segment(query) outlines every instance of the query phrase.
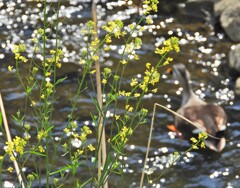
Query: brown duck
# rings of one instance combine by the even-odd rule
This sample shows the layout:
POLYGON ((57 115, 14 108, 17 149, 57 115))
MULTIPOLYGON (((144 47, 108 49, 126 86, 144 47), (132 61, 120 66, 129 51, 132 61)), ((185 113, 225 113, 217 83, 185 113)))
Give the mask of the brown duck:
POLYGON ((226 144, 226 140, 223 136, 223 133, 226 128, 227 116, 223 108, 217 105, 207 103, 199 98, 193 91, 189 82, 190 78, 190 74, 183 63, 174 65, 172 70, 174 78, 179 81, 183 88, 182 99, 181 107, 177 111, 177 113, 183 116, 191 121, 200 128, 195 127, 178 116, 175 116, 175 125, 177 128, 184 136, 189 137, 199 132, 204 131, 213 136, 218 138, 213 138, 209 136, 205 142, 206 146, 212 150, 219 152, 222 151, 226 144))

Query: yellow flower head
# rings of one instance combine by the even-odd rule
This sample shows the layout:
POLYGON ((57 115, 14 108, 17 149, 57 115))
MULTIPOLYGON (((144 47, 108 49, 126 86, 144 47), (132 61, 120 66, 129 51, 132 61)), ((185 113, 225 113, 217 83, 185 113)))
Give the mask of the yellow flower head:
POLYGON ((13 66, 8 66, 8 71, 12 72, 13 70, 13 66))
POLYGON ((106 84, 107 82, 106 78, 105 80, 104 78, 102 81, 103 84, 106 84))
POLYGON ((11 167, 10 167, 6 170, 9 171, 11 174, 13 172, 13 168, 11 167))
POLYGON ((91 143, 89 146, 88 144, 88 148, 90 151, 94 151, 95 149, 92 145, 91 143))
POLYGON ((38 148, 39 152, 44 153, 45 151, 43 147, 44 146, 39 145, 38 148))
POLYGON ((136 78, 132 78, 132 82, 130 84, 132 87, 137 85, 138 83, 136 78))

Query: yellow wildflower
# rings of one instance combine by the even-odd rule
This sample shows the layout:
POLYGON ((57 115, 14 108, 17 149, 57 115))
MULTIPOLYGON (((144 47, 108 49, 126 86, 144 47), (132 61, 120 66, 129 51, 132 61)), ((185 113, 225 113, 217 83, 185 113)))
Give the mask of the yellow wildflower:
POLYGON ((81 128, 82 132, 83 132, 87 134, 92 134, 92 130, 87 126, 83 126, 82 130, 81 128))
POLYGON ((140 93, 136 93, 135 92, 134 97, 136 97, 136 98, 140 96, 140 93))
POLYGON ((95 149, 92 145, 91 143, 89 146, 88 144, 88 148, 90 151, 94 151, 95 149))
POLYGON ((110 35, 106 35, 105 39, 106 43, 111 43, 112 41, 112 40, 110 35))
POLYGON ((31 101, 31 105, 29 106, 34 106, 32 107, 36 106, 36 101, 31 101))
POLYGON ((46 151, 44 150, 43 146, 39 145, 38 148, 39 152, 43 153, 44 152, 46 151))
POLYGON ((6 170, 9 171, 11 174, 13 172, 13 168, 11 167, 10 167, 6 170))
POLYGON ((47 131, 43 130, 40 130, 38 133, 37 137, 40 142, 43 138, 47 137, 47 131))
POLYGON ((47 77, 49 77, 51 74, 51 72, 46 72, 45 75, 47 77))
POLYGON ((147 70, 148 69, 150 69, 151 65, 151 63, 146 63, 147 70))
POLYGON ((84 151, 83 150, 79 150, 78 148, 77 153, 78 155, 82 155, 84 151))
POLYGON ((146 23, 149 24, 153 24, 153 22, 152 18, 148 16, 146 19, 146 23))
POLYGON ((132 78, 132 82, 130 84, 132 87, 137 85, 138 83, 136 78, 132 78))
POLYGON ((120 115, 115 115, 115 120, 118 120, 120 117, 120 115))
POLYGON ((80 139, 82 142, 86 140, 87 138, 87 137, 86 133, 82 133, 80 136, 80 139))
POLYGON ((95 61, 97 61, 99 58, 100 57, 96 55, 92 55, 91 58, 95 61))
POLYGON ((81 65, 86 63, 86 61, 82 59, 80 59, 79 64, 81 65))
POLYGON ((133 107, 131 107, 133 106, 129 107, 128 111, 131 112, 133 111, 133 107))
POLYGON ((8 66, 8 71, 12 72, 13 70, 13 66, 8 65, 10 66, 8 66))
POLYGON ((106 84, 107 82, 106 78, 105 80, 104 78, 102 81, 103 84, 106 84))
POLYGON ((159 89, 156 88, 152 90, 153 93, 157 93, 157 90, 159 89))
POLYGON ((96 72, 96 70, 93 70, 89 73, 91 74, 95 74, 96 72))
POLYGON ((64 128, 63 130, 65 133, 69 133, 70 129, 69 131, 69 128, 64 128))
POLYGON ((124 65, 128 63, 125 59, 124 59, 120 62, 124 65))

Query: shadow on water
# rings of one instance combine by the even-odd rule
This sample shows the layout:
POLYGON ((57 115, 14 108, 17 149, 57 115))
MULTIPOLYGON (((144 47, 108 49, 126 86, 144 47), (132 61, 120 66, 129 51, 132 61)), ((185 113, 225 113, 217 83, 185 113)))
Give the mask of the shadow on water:
MULTIPOLYGON (((185 63, 192 75, 194 90, 201 98, 205 98, 207 101, 219 103, 225 108, 229 118, 230 125, 227 132, 228 141, 225 149, 220 154, 207 150, 189 152, 151 187, 181 188, 206 187, 210 188, 221 187, 239 187, 239 171, 240 167, 239 160, 240 143, 239 118, 240 109, 239 96, 234 97, 229 76, 226 70, 227 55, 231 44, 222 32, 211 30, 215 23, 207 22, 199 8, 200 4, 193 4, 183 1, 161 1, 160 11, 156 16, 154 25, 150 25, 143 38, 143 48, 140 52, 143 65, 137 67, 135 62, 128 68, 123 84, 128 84, 127 80, 133 76, 144 70, 145 62, 149 61, 154 62, 159 58, 153 54, 154 48, 162 43, 163 39, 173 36, 178 36, 181 40, 181 52, 174 57, 174 61, 185 63)), ((11 119, 11 114, 15 114, 17 109, 23 109, 25 96, 16 78, 11 75, 7 70, 8 65, 14 65, 14 58, 11 52, 12 44, 18 43, 23 39, 28 48, 31 44, 30 40, 34 29, 40 26, 41 4, 35 2, 15 3, 11 1, 0 2, 0 17, 2 21, 0 25, 0 76, 0 89, 4 96, 8 118, 11 119)), ((69 0, 62 2, 60 17, 63 21, 59 28, 65 55, 63 69, 59 73, 59 77, 68 75, 68 79, 62 84, 58 86, 57 91, 60 95, 55 108, 60 110, 53 114, 56 127, 56 138, 60 135, 65 125, 70 108, 69 97, 76 90, 77 78, 81 78, 81 68, 78 64, 81 48, 85 45, 80 32, 84 22, 90 18, 90 1, 69 0)), ((190 147, 189 142, 178 137, 167 129, 166 125, 173 123, 173 116, 162 109, 158 109, 156 116, 147 172, 156 177, 168 166, 168 159, 174 151, 184 151, 190 147)), ((140 127, 135 131, 137 136, 132 138, 127 148, 127 155, 121 158, 125 164, 124 173, 126 180, 121 187, 138 187, 145 153, 151 115, 147 124, 140 127)), ((179 107, 181 98, 179 86, 175 84, 171 76, 167 75, 163 70, 161 74, 162 79, 158 86, 159 90, 158 94, 146 95, 142 104, 151 111, 154 103, 160 103, 175 110, 179 107)), ((107 20, 118 18, 128 23, 135 22, 136 6, 118 6, 111 1, 98 5, 100 23, 104 24, 107 20)), ((82 94, 75 113, 80 117, 79 125, 91 124, 89 112, 97 112, 89 96, 94 94, 91 90, 82 94)), ((101 60, 103 66, 116 67, 114 63, 119 57, 117 50, 111 54, 104 54, 101 60)), ((121 179, 115 176, 110 178, 110 187, 121 185, 121 179)), ((20 128, 10 119, 12 135, 16 135, 20 128)), ((202 8, 212 14, 212 6, 208 4, 202 4, 202 8)), ((49 22, 55 20, 53 11, 49 16, 49 22)), ((3 175, 3 179, 10 181, 15 178, 3 175)), ((63 158, 59 158, 59 165, 67 163, 63 158)), ((1 136, 0 148, 3 148, 5 142, 1 136)), ((31 122, 34 117, 29 116, 27 121, 31 122)), ((116 44, 116 50, 122 44, 116 44)), ((117 110, 122 111, 121 107, 117 110)))

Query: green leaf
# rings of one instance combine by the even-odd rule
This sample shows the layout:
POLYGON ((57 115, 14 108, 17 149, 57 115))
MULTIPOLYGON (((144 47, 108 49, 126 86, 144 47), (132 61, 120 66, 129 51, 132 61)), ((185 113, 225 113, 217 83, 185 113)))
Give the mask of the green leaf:
POLYGON ((30 153, 31 154, 40 156, 45 157, 46 155, 42 153, 34 151, 30 151, 28 152, 28 151, 24 153, 30 153))
POLYGON ((58 79, 55 84, 56 85, 62 82, 67 79, 67 77, 63 77, 63 78, 58 79))
POLYGON ((26 93, 27 96, 29 96, 29 95, 32 91, 36 84, 36 83, 35 81, 31 87, 27 86, 26 93))
POLYGON ((70 165, 66 165, 68 166, 63 166, 65 167, 61 168, 60 169, 50 173, 49 175, 54 175, 62 172, 67 170, 71 169, 71 166, 70 165))

